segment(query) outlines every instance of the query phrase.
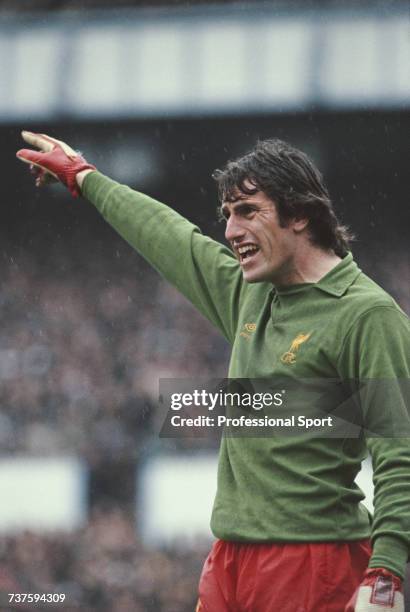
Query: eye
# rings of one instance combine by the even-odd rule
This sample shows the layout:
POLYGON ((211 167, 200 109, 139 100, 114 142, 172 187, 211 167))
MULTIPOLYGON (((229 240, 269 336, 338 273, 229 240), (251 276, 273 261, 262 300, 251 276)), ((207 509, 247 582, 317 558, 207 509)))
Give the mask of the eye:
POLYGON ((248 217, 249 217, 255 212, 255 208, 249 205, 242 205, 244 206, 239 207, 238 212, 241 216, 248 217))

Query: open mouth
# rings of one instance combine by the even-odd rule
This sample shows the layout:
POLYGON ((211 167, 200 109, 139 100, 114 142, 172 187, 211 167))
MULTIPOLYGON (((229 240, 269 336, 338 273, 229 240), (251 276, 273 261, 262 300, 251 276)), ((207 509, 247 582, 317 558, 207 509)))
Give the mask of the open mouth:
POLYGON ((250 245, 246 245, 238 248, 239 257, 240 259, 240 263, 246 262, 256 255, 259 251, 260 249, 257 245, 251 244, 250 245))

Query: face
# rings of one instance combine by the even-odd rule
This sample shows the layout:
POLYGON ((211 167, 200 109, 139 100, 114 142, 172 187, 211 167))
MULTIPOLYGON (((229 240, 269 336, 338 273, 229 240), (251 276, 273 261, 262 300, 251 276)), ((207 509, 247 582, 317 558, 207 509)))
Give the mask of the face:
POLYGON ((226 221, 225 237, 229 241, 242 269, 244 279, 251 283, 266 281, 278 284, 285 284, 287 278, 292 276, 293 261, 296 248, 297 235, 292 221, 285 227, 281 227, 275 205, 262 191, 249 195, 238 192, 238 199, 233 202, 224 202, 221 209, 226 221))

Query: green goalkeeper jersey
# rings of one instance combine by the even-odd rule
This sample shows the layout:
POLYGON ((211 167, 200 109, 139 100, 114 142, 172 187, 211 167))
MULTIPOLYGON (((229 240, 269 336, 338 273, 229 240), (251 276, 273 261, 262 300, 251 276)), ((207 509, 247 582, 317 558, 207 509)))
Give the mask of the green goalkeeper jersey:
MULTIPOLYGON (((273 288, 269 283, 246 284, 238 262, 230 249, 202 234, 198 228, 167 206, 115 182, 96 171, 86 176, 82 194, 94 204, 108 222, 156 269, 191 301, 195 307, 219 329, 232 346, 229 374, 230 378, 271 379, 277 377, 290 383, 308 379, 375 380, 400 380, 402 384, 390 385, 387 392, 379 389, 364 394, 361 400, 367 430, 375 430, 382 415, 388 414, 400 429, 407 419, 406 386, 410 378, 410 334, 408 319, 391 297, 359 270, 350 253, 318 283, 273 288)), ((356 540, 370 536, 374 545, 370 567, 384 567, 403 577, 410 546, 410 445, 407 437, 321 437, 307 434, 297 436, 223 436, 220 450, 217 492, 211 520, 212 531, 219 539, 249 542, 300 542, 356 540), (374 517, 370 516, 361 502, 364 496, 354 481, 368 448, 371 454, 374 472, 374 517)))

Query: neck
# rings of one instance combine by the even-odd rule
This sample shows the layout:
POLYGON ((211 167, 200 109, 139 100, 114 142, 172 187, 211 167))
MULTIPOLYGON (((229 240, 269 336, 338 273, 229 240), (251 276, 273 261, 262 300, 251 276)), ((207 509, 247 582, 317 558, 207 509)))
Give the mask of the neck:
POLYGON ((273 279, 273 285, 282 286, 306 283, 316 283, 335 267, 342 259, 332 251, 324 251, 314 246, 310 244, 301 244, 292 257, 278 274, 277 278, 273 279))

